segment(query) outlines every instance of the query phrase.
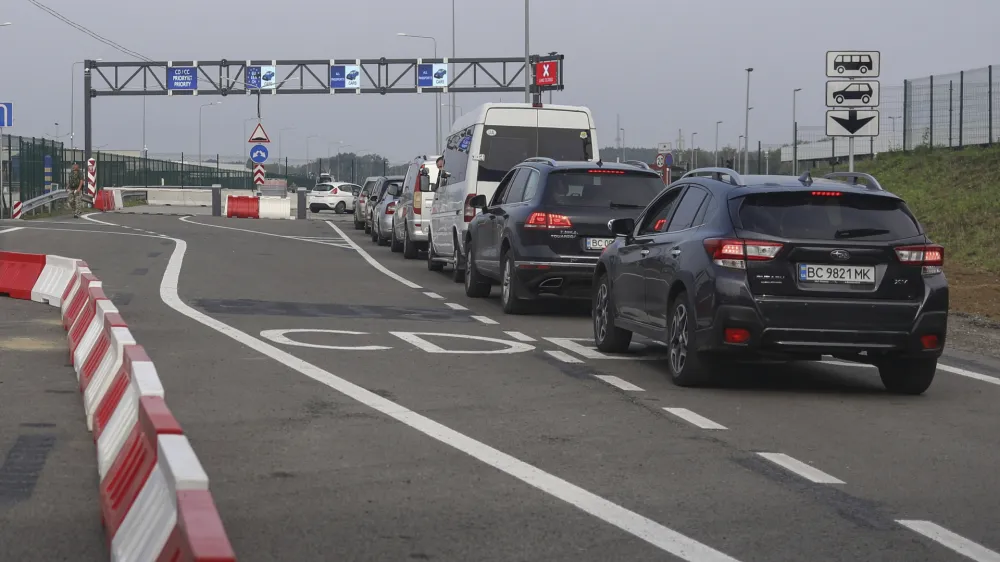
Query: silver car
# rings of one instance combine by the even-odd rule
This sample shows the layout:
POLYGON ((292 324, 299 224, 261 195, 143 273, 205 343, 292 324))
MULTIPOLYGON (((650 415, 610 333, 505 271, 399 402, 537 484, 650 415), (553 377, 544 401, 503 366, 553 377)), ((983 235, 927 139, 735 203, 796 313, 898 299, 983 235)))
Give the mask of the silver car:
POLYGON ((371 221, 372 226, 371 231, 372 240, 382 246, 388 245, 392 235, 393 217, 400 196, 402 192, 402 180, 387 179, 381 187, 381 192, 376 204, 372 207, 371 221))
POLYGON ((367 205, 372 191, 382 177, 376 176, 366 178, 366 179, 360 192, 354 196, 353 206, 354 222, 354 226, 356 230, 361 230, 366 228, 367 205))
MULTIPOLYGON (((373 234, 375 226, 374 218, 378 204, 385 195, 390 183, 397 182, 402 182, 403 176, 386 176, 379 179, 369 195, 366 205, 365 214, 365 224, 364 229, 366 234, 373 234)), ((377 241, 373 235, 372 240, 377 241)))
POLYGON ((436 161, 441 156, 421 156, 410 162, 403 184, 403 189, 394 218, 393 233, 390 246, 393 252, 402 252, 406 259, 416 259, 419 252, 427 249, 430 229, 430 214, 434 198, 433 186, 437 183, 438 171, 436 161), (421 178, 427 180, 421 183, 421 178))

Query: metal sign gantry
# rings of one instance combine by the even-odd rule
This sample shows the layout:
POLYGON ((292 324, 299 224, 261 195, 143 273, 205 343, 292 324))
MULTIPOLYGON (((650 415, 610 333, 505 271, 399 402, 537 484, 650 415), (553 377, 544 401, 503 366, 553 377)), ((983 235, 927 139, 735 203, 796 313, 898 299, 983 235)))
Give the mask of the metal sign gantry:
POLYGON ((92 98, 104 96, 201 96, 258 95, 258 117, 260 117, 259 100, 262 95, 333 94, 476 93, 531 92, 537 104, 543 90, 564 90, 564 56, 559 54, 532 55, 527 62, 523 56, 503 58, 331 59, 276 60, 138 61, 117 62, 84 60, 84 96, 85 156, 90 159, 92 152, 92 98), (456 85, 464 78, 465 85, 456 85))

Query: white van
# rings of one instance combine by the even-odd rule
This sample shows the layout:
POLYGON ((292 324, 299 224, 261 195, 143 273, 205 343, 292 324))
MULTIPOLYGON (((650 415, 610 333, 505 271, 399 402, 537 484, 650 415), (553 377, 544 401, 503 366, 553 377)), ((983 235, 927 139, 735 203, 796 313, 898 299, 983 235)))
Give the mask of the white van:
POLYGON ((468 203, 475 196, 484 195, 489 199, 506 173, 516 165, 531 157, 545 157, 560 161, 598 161, 599 151, 595 124, 589 109, 581 106, 539 105, 520 103, 487 103, 458 118, 446 143, 444 172, 435 189, 435 196, 431 211, 431 238, 428 245, 428 269, 441 270, 447 264, 454 266, 453 278, 457 283, 464 280, 464 242, 466 229, 476 212, 468 203))
POLYGON ((430 216, 435 194, 432 189, 437 184, 439 172, 436 162, 440 156, 420 156, 411 161, 403 181, 402 192, 398 200, 393 217, 390 249, 394 252, 403 252, 405 259, 417 259, 419 251, 424 249, 428 240, 430 216), (428 177, 424 191, 421 188, 421 176, 428 177))

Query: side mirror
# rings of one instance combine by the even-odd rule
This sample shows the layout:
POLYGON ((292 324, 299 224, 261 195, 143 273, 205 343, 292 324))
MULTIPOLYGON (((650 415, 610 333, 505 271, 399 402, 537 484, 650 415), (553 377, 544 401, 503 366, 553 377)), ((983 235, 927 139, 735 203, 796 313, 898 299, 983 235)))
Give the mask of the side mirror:
POLYGON ((485 209, 487 205, 487 200, 485 195, 480 194, 475 196, 470 200, 469 204, 472 208, 479 209, 485 209))
POLYGON ((429 177, 425 172, 427 171, 424 169, 418 178, 418 187, 417 191, 422 192, 427 192, 431 191, 429 177))
POLYGON ((617 219, 613 219, 608 222, 608 227, 611 232, 617 236, 622 236, 627 237, 631 235, 635 228, 635 219, 631 218, 621 218, 617 219))

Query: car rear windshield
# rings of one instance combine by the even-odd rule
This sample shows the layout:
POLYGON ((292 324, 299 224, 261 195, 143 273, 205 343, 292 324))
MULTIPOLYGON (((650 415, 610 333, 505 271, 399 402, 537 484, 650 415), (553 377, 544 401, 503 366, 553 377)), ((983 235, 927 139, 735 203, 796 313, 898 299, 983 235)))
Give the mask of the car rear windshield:
POLYGON ((647 174, 606 170, 554 172, 548 176, 543 199, 544 204, 556 206, 580 206, 587 207, 644 209, 653 198, 664 189, 664 184, 659 177, 647 174))
POLYGON ((815 195, 811 192, 792 192, 794 193, 756 194, 744 197, 738 213, 744 229, 762 234, 791 239, 845 240, 854 239, 864 241, 893 240, 912 237, 921 234, 921 227, 903 202, 892 198, 859 194, 843 193, 839 196, 815 195))
POLYGON ((592 159, 593 151, 589 130, 536 127, 528 127, 485 125, 481 146, 483 159, 480 163, 478 181, 493 182, 500 182, 508 171, 528 158, 537 156, 566 161, 587 161, 592 159))

